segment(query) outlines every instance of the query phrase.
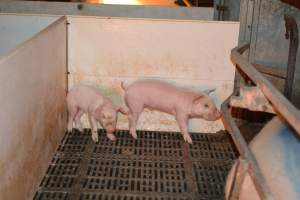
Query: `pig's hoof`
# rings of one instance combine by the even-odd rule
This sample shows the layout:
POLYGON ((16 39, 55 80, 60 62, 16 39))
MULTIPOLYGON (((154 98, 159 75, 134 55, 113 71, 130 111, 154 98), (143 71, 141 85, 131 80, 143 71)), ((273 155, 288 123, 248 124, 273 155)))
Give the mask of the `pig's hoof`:
POLYGON ((70 132, 68 133, 72 132, 72 127, 68 127, 67 130, 67 132, 70 132))
POLYGON ((98 141, 98 134, 97 133, 93 133, 92 135, 92 139, 96 144, 98 141))
POLYGON ((135 139, 137 139, 137 134, 135 133, 131 133, 132 137, 135 139))
POLYGON ((72 132, 73 124, 69 122, 68 121, 67 130, 68 132, 72 132))
POLYGON ((186 134, 184 136, 183 134, 184 141, 190 143, 188 144, 193 144, 193 142, 190 136, 191 135, 186 134))
POLYGON ((116 141, 116 137, 112 134, 107 134, 108 139, 112 141, 116 141))

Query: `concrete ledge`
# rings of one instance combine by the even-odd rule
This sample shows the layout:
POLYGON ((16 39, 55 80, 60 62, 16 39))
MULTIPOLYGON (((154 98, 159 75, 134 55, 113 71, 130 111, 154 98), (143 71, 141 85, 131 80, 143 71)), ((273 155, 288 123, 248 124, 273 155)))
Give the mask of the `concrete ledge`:
POLYGON ((7 1, 5 2, 0 2, 0 12, 5 13, 20 13, 37 14, 60 15, 69 15, 92 16, 119 17, 138 18, 172 19, 202 20, 213 20, 214 8, 195 7, 191 8, 181 7, 172 7, 150 6, 122 5, 115 5, 93 4, 81 3, 49 2, 27 1, 7 1))

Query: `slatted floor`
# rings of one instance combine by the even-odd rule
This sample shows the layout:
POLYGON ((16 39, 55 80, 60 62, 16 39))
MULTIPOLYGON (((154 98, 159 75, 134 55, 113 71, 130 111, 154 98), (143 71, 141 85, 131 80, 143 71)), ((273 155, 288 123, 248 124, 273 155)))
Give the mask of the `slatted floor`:
POLYGON ((99 129, 99 144, 92 143, 90 130, 86 129, 82 134, 74 129, 72 133, 67 133, 63 139, 35 195, 34 200, 195 200, 216 200, 223 199, 224 195, 224 185, 227 174, 236 156, 232 143, 228 134, 221 132, 214 134, 207 134, 195 133, 191 134, 194 144, 190 145, 184 142, 180 134, 173 132, 164 132, 138 131, 138 140, 133 140, 127 131, 120 131, 115 134, 117 137, 117 142, 112 142, 107 139, 104 131, 99 129))

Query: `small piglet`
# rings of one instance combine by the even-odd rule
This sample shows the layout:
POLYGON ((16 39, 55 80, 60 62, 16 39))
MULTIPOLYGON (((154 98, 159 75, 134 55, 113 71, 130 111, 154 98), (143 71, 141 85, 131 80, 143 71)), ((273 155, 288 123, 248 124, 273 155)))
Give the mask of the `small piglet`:
POLYGON ((98 142, 97 125, 98 121, 105 130, 106 128, 107 136, 112 141, 116 140, 116 139, 113 133, 116 130, 117 116, 118 111, 121 111, 121 108, 115 107, 110 99, 104 96, 95 88, 88 86, 76 86, 70 90, 67 96, 67 103, 69 116, 68 121, 68 131, 72 131, 73 122, 74 120, 76 125, 79 130, 83 130, 80 121, 81 116, 87 112, 89 121, 92 131, 92 138, 94 142, 98 142))
POLYGON ((188 122, 189 118, 202 118, 209 121, 213 121, 217 120, 221 117, 221 113, 216 107, 212 100, 208 95, 212 90, 204 92, 197 92, 181 89, 164 82, 155 80, 139 80, 126 87, 122 82, 122 87, 125 92, 125 102, 128 108, 128 114, 130 133, 135 139, 137 138, 136 129, 136 124, 140 114, 144 108, 154 109, 163 112, 174 115, 178 123, 182 135, 185 141, 192 144, 192 140, 188 132, 188 122))

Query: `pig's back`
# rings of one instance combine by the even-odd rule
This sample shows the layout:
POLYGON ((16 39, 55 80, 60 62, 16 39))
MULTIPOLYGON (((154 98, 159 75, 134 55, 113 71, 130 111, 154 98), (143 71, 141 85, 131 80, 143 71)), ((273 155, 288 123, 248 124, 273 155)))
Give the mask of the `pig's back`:
POLYGON ((134 83, 127 87, 125 97, 127 103, 133 102, 137 102, 141 103, 145 107, 156 109, 172 114, 173 114, 176 105, 181 104, 185 104, 186 95, 184 91, 170 84, 166 83, 162 81, 152 80, 141 80, 134 83))
POLYGON ((74 101, 75 101, 78 106, 82 109, 86 111, 88 111, 89 107, 94 105, 103 103, 104 100, 102 94, 95 88, 90 86, 80 85, 81 86, 76 86, 71 89, 68 95, 68 98, 70 98, 74 101))

